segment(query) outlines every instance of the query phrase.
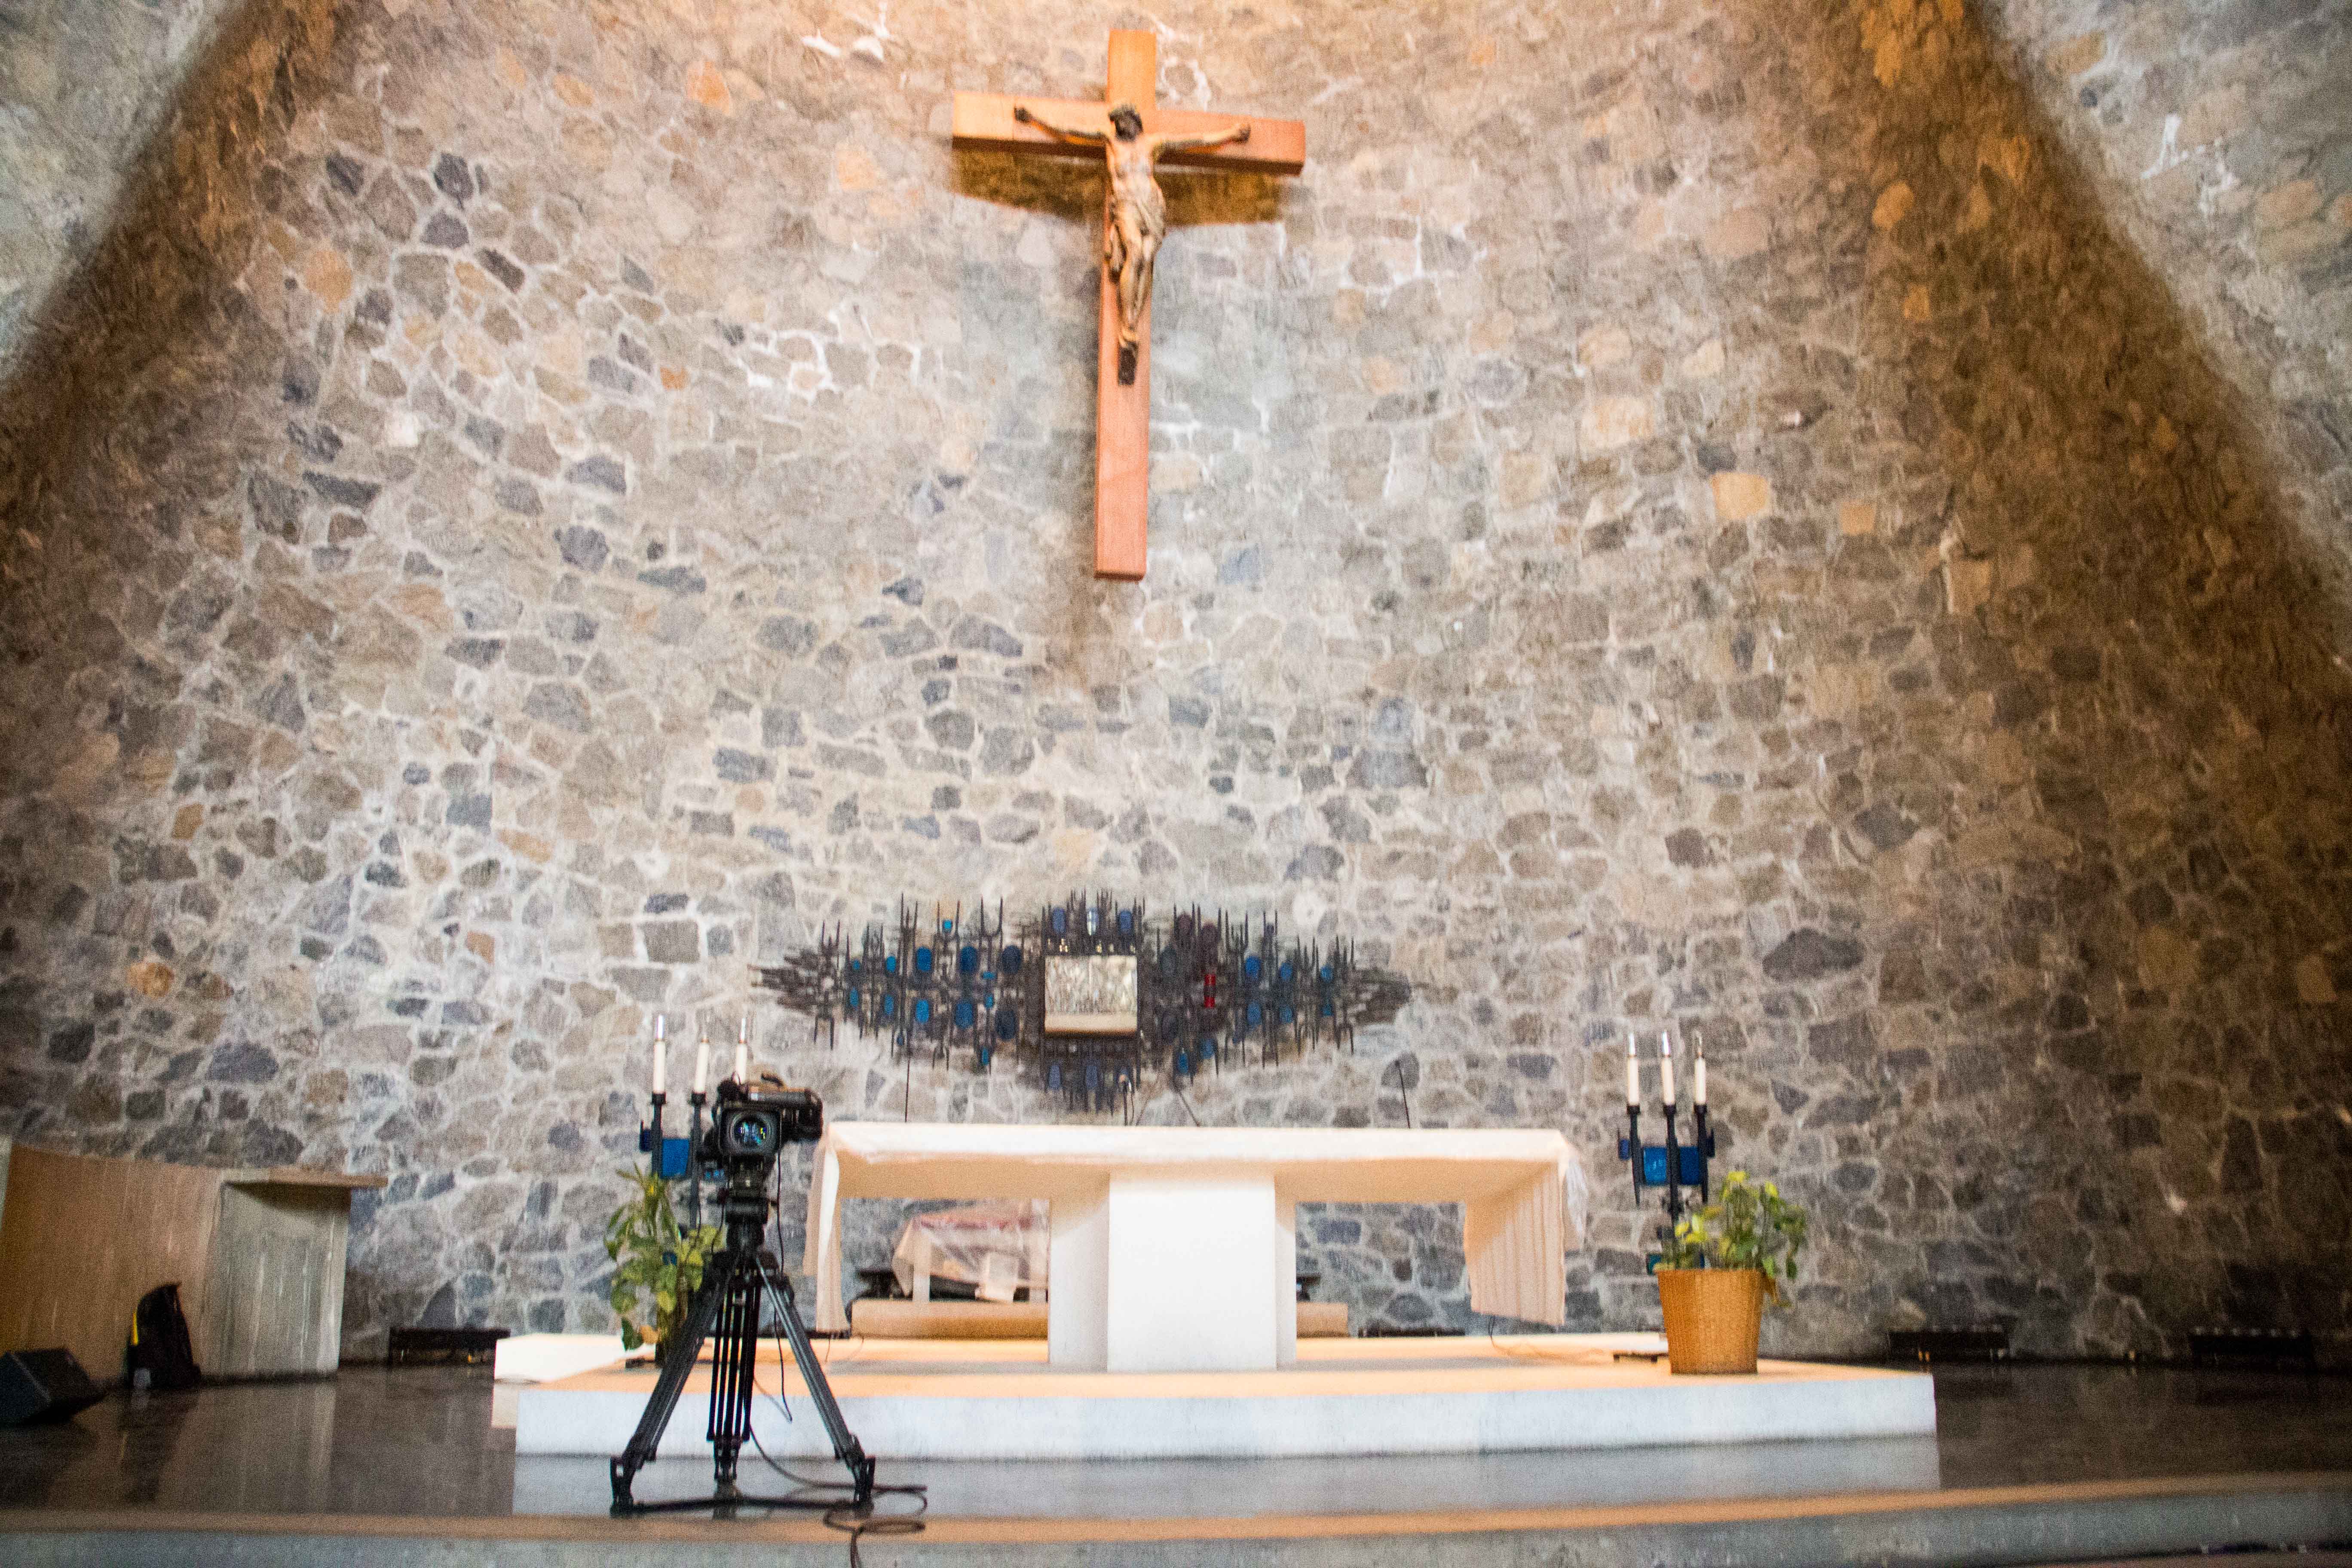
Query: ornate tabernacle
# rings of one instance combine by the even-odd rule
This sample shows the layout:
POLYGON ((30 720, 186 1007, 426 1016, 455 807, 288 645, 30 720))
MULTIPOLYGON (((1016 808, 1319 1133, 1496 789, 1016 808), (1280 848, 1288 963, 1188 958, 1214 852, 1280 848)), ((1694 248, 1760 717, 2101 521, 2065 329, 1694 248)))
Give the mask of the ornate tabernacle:
POLYGON ((1192 910, 1163 921, 1147 920, 1142 903, 1122 905, 1101 893, 1050 905, 1008 937, 1003 907, 971 917, 939 906, 929 922, 902 900, 894 930, 874 922, 853 947, 843 925, 822 929, 816 944, 773 966, 754 966, 760 986, 778 992, 780 1005, 812 1019, 812 1037, 833 1044, 840 1022, 889 1038, 894 1058, 961 1061, 975 1070, 992 1071, 1003 1054, 1078 1109, 1115 1109, 1150 1068, 1179 1084, 1231 1062, 1270 1066, 1314 1043, 1351 1049, 1357 1028, 1391 1021, 1412 996, 1411 984, 1392 972, 1359 963, 1351 943, 1283 945, 1275 921, 1192 910))

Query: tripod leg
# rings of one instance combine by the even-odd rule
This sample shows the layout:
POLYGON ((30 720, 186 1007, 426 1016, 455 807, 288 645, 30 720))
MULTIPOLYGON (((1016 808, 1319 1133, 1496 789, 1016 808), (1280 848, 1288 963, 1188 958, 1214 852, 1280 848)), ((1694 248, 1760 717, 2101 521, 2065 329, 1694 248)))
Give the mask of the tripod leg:
POLYGON ((873 1495, 875 1463, 849 1429, 814 1352, 805 1325, 799 1314, 790 1279, 779 1270, 771 1274, 762 1269, 769 1284, 776 1289, 786 1332, 802 1378, 826 1429, 838 1460, 849 1470, 853 1480, 856 1508, 869 1508, 873 1495))
POLYGON ((624 1453, 610 1462, 614 1512, 628 1512, 633 1503, 631 1489, 635 1473, 655 1457, 662 1436, 730 1289, 739 1266, 737 1254, 724 1251, 714 1258, 691 1306, 678 1343, 670 1349, 652 1395, 624 1453))
POLYGON ((757 1261, 746 1253, 745 1263, 731 1273, 727 1297, 719 1321, 708 1436, 714 1449, 714 1476, 723 1491, 736 1480, 740 1447, 751 1435, 762 1275, 757 1261))

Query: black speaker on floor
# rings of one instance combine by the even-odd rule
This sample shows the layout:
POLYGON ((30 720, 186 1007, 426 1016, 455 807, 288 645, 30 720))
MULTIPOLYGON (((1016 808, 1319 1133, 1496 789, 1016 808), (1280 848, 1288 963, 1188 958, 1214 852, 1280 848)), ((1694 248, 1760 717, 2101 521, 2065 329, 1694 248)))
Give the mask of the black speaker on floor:
POLYGON ((39 1423, 61 1423, 99 1400, 102 1395, 69 1351, 62 1348, 9 1352, 0 1358, 0 1427, 39 1423))

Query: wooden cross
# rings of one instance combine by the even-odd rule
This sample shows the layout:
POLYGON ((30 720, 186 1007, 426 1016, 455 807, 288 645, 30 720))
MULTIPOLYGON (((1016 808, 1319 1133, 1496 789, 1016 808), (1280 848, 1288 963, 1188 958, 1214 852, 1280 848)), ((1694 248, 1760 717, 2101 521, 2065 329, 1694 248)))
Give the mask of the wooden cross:
MULTIPOLYGON (((1167 151, 1162 163, 1260 174, 1296 174, 1303 168, 1305 137, 1302 122, 1156 108, 1156 37, 1148 31, 1110 32, 1106 91, 1102 102, 972 93, 956 93, 953 109, 953 145, 957 148, 1102 160, 1100 147, 1066 140, 1018 117, 1015 110, 1062 125, 1108 126, 1108 110, 1124 102, 1139 110, 1146 134, 1212 136, 1246 123, 1247 140, 1215 147, 1167 151)), ((1119 352, 1122 322, 1118 282, 1106 260, 1103 267, 1098 350, 1096 575, 1131 582, 1143 578, 1146 565, 1150 404, 1148 298, 1137 328, 1132 380, 1122 383, 1119 352)), ((1112 224, 1107 195, 1106 225, 1112 224)))

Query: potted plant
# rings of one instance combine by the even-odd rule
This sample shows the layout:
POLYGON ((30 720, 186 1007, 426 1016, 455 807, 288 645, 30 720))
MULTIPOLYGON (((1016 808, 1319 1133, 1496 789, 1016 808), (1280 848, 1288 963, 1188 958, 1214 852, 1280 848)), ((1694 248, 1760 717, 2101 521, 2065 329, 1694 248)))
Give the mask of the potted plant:
POLYGON ((687 1229, 678 1224, 670 1202, 668 1180, 654 1174, 650 1165, 646 1170, 623 1172, 637 1191, 611 1215, 605 1233, 606 1251, 615 1264, 609 1300, 620 1321, 625 1348, 633 1352, 651 1339, 658 1363, 676 1340, 710 1255, 719 1246, 720 1233, 715 1226, 687 1229))
POLYGON ((1781 1303, 1783 1285, 1796 1278, 1798 1256, 1808 1235, 1804 1210, 1782 1198, 1773 1183, 1753 1181, 1745 1171, 1730 1171, 1715 1200, 1680 1220, 1657 1269, 1670 1367, 1675 1373, 1754 1373, 1762 1310, 1767 1302, 1781 1303))

